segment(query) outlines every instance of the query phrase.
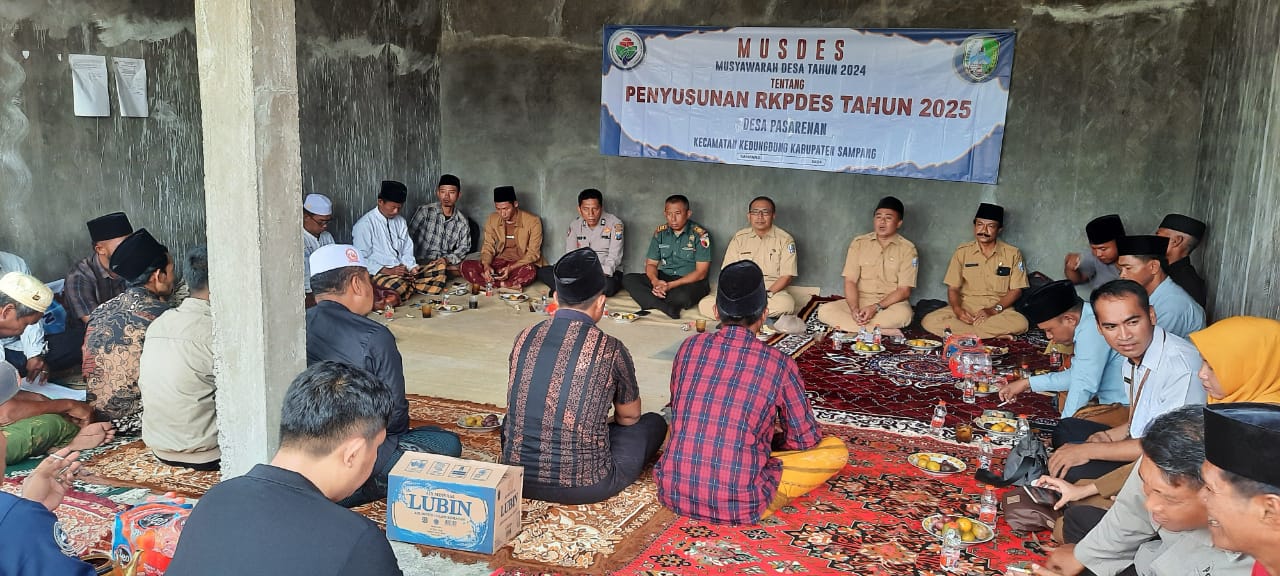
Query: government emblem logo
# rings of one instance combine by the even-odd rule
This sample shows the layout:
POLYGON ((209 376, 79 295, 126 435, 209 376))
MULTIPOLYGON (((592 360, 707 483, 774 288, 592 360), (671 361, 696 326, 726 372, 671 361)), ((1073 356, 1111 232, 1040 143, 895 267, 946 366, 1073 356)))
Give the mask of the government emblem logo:
POLYGON ((612 34, 607 43, 608 53, 613 65, 623 70, 628 70, 636 67, 642 61, 645 54, 645 45, 643 40, 635 31, 628 29, 621 29, 612 34))
POLYGON ((956 61, 956 68, 960 75, 967 80, 974 83, 981 83, 990 80, 998 65, 999 53, 999 41, 989 36, 972 36, 963 41, 957 50, 956 61))

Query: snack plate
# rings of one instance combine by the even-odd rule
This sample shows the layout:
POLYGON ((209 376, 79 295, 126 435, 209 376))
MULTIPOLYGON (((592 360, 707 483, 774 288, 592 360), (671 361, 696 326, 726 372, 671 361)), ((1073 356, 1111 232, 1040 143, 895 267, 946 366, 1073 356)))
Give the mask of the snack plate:
POLYGON ((943 344, 940 342, 935 340, 925 339, 908 339, 905 343, 910 349, 918 351, 931 351, 938 348, 943 344))
POLYGON ((961 460, 955 457, 938 453, 924 452, 910 454, 907 458, 908 463, 929 474, 939 476, 945 476, 958 473, 963 472, 967 469, 967 465, 961 460), (941 463, 945 461, 951 464, 955 469, 951 471, 935 471, 927 469, 927 463, 929 461, 941 463))
POLYGON ((993 346, 988 345, 984 347, 985 352, 992 357, 998 357, 1002 356, 1007 355, 1009 351, 1009 347, 993 346))
POLYGON ((460 305, 449 305, 439 304, 435 306, 436 311, 447 314, 460 312, 466 309, 460 305))
POLYGON ((529 299, 527 295, 522 293, 503 293, 499 295, 500 299, 507 302, 524 302, 529 299))
POLYGON ((877 354, 883 352, 885 349, 882 345, 877 348, 872 350, 859 350, 855 348, 849 349, 854 353, 865 356, 869 356, 877 354))
POLYGON ((1017 420, 1015 419, 990 416, 979 416, 974 418, 973 424, 987 433, 1000 437, 1010 437, 1014 436, 1016 432, 1017 420), (1015 427, 1015 432, 1003 432, 992 430, 991 426, 995 424, 1005 424, 1015 427))
POLYGON ((477 413, 475 414, 471 414, 461 417, 457 420, 457 425, 462 428, 469 430, 482 431, 494 430, 502 426, 503 419, 503 415, 499 414, 485 413, 477 413), (467 417, 485 417, 490 415, 498 416, 498 424, 491 426, 469 426, 465 424, 467 417))
POLYGON ((636 314, 624 312, 613 312, 608 315, 616 322, 621 323, 628 323, 633 322, 639 318, 636 314))
POLYGON ((975 519, 962 516, 951 516, 940 514, 936 514, 925 518, 922 522, 922 528, 931 535, 940 539, 944 536, 940 527, 950 520, 958 520, 963 518, 971 524, 974 539, 961 542, 964 546, 981 544, 991 541, 994 537, 994 530, 986 524, 975 519))

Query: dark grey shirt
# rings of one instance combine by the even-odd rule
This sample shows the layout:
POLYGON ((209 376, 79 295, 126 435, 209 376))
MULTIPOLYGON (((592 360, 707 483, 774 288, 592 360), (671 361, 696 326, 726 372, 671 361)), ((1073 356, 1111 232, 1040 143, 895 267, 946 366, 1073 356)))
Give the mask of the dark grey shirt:
POLYGON ((166 573, 171 576, 219 576, 233 574, 269 574, 273 576, 384 575, 402 575, 384 532, 371 520, 331 502, 306 478, 296 472, 260 463, 245 475, 216 484, 198 503, 187 520, 173 560, 166 573))
POLYGON ((386 439, 379 448, 375 470, 387 470, 394 464, 390 459, 396 457, 400 436, 408 430, 409 420, 402 359, 391 332, 380 323, 352 312, 337 302, 322 300, 306 312, 307 333, 306 344, 308 365, 323 361, 335 361, 364 369, 391 389, 395 402, 388 420, 386 439))

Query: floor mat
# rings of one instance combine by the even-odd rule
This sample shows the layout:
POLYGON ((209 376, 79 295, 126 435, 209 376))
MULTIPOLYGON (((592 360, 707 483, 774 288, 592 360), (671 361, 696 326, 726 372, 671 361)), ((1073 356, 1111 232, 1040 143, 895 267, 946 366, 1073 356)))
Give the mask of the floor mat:
MULTIPOLYGON (((850 447, 850 464, 826 485, 797 500, 757 526, 717 526, 684 518, 678 519, 632 562, 616 573, 661 576, 685 574, 791 574, 930 575, 945 574, 938 567, 940 540, 921 529, 923 519, 936 513, 973 515, 980 494, 971 474, 931 477, 905 462, 908 455, 920 451, 944 451, 973 463, 977 450, 945 443, 932 438, 824 423, 824 432, 844 438, 850 447)), ((1025 543, 1001 521, 991 542, 967 547, 959 574, 1000 575, 1009 562, 1041 559, 1037 543, 1025 543)))

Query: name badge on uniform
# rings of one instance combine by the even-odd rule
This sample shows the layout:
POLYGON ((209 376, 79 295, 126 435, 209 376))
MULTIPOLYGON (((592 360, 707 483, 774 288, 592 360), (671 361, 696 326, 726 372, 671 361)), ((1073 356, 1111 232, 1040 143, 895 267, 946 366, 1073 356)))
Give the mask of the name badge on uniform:
POLYGON ((977 267, 980 265, 977 263, 968 263, 964 264, 965 269, 966 268, 971 267, 977 267))
POLYGON ((1011 273, 1011 268, 1006 266, 1001 266, 996 269, 996 276, 1009 276, 1011 273))

